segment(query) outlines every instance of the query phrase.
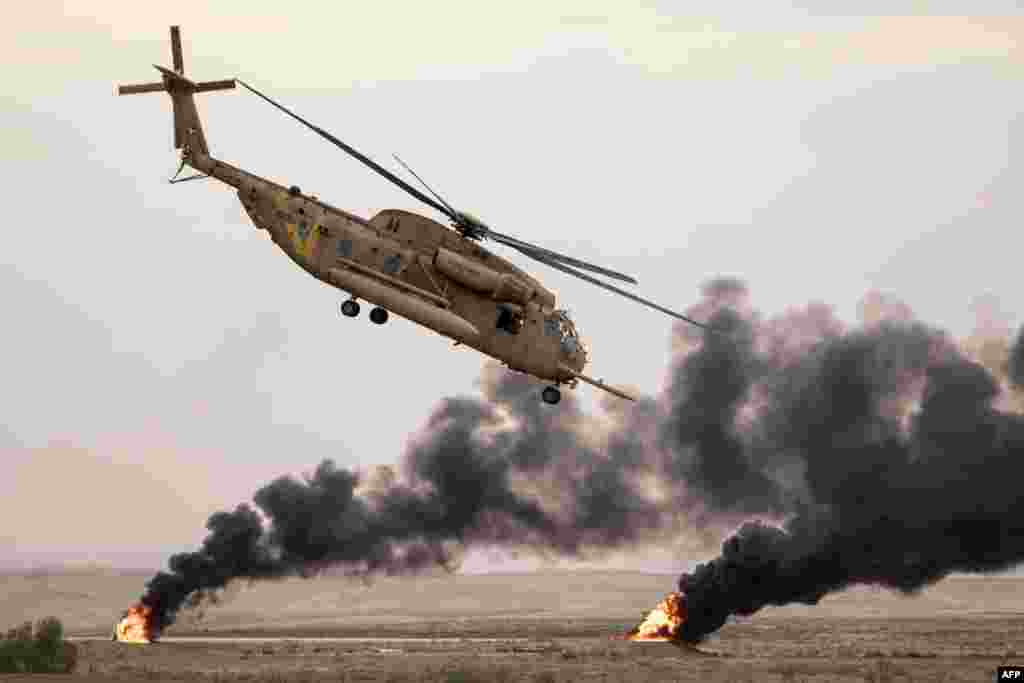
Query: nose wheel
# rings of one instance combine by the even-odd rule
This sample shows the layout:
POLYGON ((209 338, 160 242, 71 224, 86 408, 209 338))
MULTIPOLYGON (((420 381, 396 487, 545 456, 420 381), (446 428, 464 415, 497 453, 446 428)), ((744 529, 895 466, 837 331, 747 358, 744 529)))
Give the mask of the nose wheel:
POLYGON ((369 317, 371 321, 376 324, 381 325, 387 322, 388 318, 388 311, 380 307, 376 307, 371 310, 369 317))
POLYGON ((553 386, 547 386, 542 392, 541 396, 543 401, 548 404, 553 405, 559 403, 561 396, 559 389, 553 386))
POLYGON ((343 302, 340 307, 340 311, 344 316, 353 318, 359 315, 360 310, 360 306, 355 299, 350 299, 343 302))

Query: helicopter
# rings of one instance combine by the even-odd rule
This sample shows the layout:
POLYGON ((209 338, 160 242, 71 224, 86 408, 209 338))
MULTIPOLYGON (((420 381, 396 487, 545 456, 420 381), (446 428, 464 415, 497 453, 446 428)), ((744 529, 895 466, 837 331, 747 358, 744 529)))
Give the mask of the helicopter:
POLYGON ((316 278, 350 295, 339 305, 342 316, 354 318, 360 314, 360 299, 375 305, 368 315, 373 324, 383 325, 393 313, 498 360, 511 369, 552 383, 541 391, 541 400, 552 405, 559 403, 563 384, 574 390, 580 380, 623 399, 637 400, 627 392, 583 373, 590 354, 568 312, 556 307, 556 295, 537 279, 505 259, 481 247, 480 242, 490 239, 538 262, 686 322, 715 332, 711 327, 603 281, 598 276, 636 285, 635 278, 499 233, 468 212, 457 211, 396 156, 396 160, 431 194, 426 194, 339 139, 239 79, 197 82, 185 77, 179 26, 170 26, 172 69, 154 65, 161 75, 161 82, 118 86, 118 95, 167 92, 173 107, 174 146, 182 158, 171 184, 211 177, 235 189, 242 206, 256 228, 264 231, 299 266, 316 278), (286 187, 211 156, 194 98, 194 94, 235 88, 237 83, 449 219, 451 228, 420 214, 394 209, 384 209, 368 220, 333 206, 293 186, 286 187), (186 164, 197 173, 179 178, 186 164))

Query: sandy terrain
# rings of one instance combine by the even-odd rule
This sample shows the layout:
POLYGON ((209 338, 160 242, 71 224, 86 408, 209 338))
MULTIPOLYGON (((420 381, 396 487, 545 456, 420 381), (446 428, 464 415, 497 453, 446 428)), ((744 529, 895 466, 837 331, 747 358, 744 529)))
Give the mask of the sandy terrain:
POLYGON ((629 628, 673 586, 676 577, 619 572, 552 572, 520 575, 444 576, 378 580, 368 586, 340 578, 300 579, 238 587, 200 618, 184 617, 154 646, 132 646, 108 642, 112 623, 139 594, 146 577, 90 574, 0 578, 1 628, 50 614, 61 618, 81 649, 78 675, 91 680, 159 680, 164 679, 388 681, 764 681, 990 681, 998 664, 1024 664, 1024 578, 950 578, 913 599, 864 587, 829 597, 821 605, 767 609, 750 619, 727 625, 697 653, 661 643, 637 644, 612 639, 629 628))

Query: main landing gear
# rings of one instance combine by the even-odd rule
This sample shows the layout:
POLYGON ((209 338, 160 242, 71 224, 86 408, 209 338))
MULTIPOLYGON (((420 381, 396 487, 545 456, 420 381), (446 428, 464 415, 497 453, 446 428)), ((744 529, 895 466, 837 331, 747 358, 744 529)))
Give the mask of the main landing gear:
MULTIPOLYGON (((351 298, 341 303, 340 308, 341 314, 347 317, 353 318, 359 315, 361 307, 355 298, 351 298)), ((387 322, 389 315, 386 309, 379 307, 374 307, 370 312, 369 316, 371 321, 376 324, 381 325, 387 322)))
POLYGON ((548 404, 554 405, 560 402, 561 394, 558 388, 553 386, 548 386, 543 389, 541 396, 543 401, 548 404))
POLYGON ((341 313, 347 317, 351 317, 353 318, 359 315, 360 310, 360 306, 354 298, 345 301, 341 304, 340 309, 341 313))

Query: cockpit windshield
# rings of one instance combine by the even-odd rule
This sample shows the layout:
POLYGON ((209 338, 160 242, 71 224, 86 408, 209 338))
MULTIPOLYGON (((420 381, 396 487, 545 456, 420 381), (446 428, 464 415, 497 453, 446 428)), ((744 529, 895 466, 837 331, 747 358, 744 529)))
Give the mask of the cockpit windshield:
POLYGON ((553 312, 553 316, 558 322, 561 339, 572 338, 577 338, 577 334, 575 326, 571 319, 567 310, 558 309, 553 312))
POLYGON ((578 351, 587 352, 571 319, 568 310, 556 309, 545 320, 545 333, 559 338, 562 347, 567 353, 572 354, 578 351))

